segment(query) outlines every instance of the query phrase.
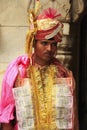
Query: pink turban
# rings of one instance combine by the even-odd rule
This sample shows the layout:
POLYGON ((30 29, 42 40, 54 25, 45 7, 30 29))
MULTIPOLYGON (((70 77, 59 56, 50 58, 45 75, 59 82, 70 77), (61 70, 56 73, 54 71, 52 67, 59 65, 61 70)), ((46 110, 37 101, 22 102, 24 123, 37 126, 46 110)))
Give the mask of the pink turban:
POLYGON ((40 40, 48 39, 53 38, 56 40, 54 41, 61 42, 62 41, 62 37, 63 25, 58 19, 60 15, 61 14, 58 14, 56 10, 51 8, 47 8, 49 9, 45 9, 37 18, 37 31, 35 37, 35 39, 40 40))

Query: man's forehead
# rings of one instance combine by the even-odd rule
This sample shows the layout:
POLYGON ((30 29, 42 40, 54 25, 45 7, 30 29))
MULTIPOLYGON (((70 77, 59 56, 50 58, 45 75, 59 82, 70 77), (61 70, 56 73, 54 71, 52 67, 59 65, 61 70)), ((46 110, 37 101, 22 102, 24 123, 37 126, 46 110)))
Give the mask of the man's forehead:
POLYGON ((53 39, 44 39, 42 40, 38 40, 41 42, 55 42, 55 43, 57 42, 53 39))

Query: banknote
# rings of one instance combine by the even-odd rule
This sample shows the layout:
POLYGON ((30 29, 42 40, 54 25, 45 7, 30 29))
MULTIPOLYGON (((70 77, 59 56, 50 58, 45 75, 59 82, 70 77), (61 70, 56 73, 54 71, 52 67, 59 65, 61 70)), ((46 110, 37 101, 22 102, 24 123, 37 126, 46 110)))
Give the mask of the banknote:
POLYGON ((57 97, 55 103, 56 107, 60 107, 71 108, 73 105, 73 96, 59 96, 61 97, 57 97))
POLYGON ((58 108, 60 107, 56 108, 56 118, 59 119, 60 118, 61 119, 66 118, 67 119, 71 119, 72 117, 72 109, 70 108, 58 108))
POLYGON ((33 118, 29 119, 23 120, 18 123, 18 130, 34 130, 34 119, 33 118))
POLYGON ((72 120, 70 119, 66 120, 68 119, 60 119, 56 120, 56 122, 57 128, 61 130, 65 130, 72 129, 72 120))

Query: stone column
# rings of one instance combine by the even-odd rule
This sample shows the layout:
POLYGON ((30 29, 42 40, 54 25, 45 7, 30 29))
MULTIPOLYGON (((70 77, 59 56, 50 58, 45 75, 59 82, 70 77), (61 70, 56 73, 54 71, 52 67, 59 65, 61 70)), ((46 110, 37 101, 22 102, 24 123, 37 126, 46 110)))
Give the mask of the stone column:
POLYGON ((78 19, 80 14, 83 12, 85 4, 84 6, 84 0, 72 0, 72 11, 71 9, 72 13, 71 11, 72 15, 72 21, 74 22, 78 19))

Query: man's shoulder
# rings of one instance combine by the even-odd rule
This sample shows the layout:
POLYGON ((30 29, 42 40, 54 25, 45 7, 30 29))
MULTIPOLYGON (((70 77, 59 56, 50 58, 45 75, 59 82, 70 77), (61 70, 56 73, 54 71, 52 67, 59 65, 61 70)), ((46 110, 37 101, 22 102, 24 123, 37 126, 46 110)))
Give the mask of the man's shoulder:
POLYGON ((25 74, 23 73, 27 67, 30 63, 30 61, 27 55, 21 55, 17 57, 9 63, 5 71, 4 77, 7 79, 10 79, 13 75, 13 79, 15 79, 18 74, 20 68, 20 70, 21 74, 25 74))
POLYGON ((53 64, 56 65, 57 69, 58 67, 58 72, 61 77, 68 77, 69 69, 66 68, 59 60, 55 58, 53 61, 53 64))
POLYGON ((60 62, 61 61, 56 58, 53 59, 53 64, 59 67, 61 67, 65 69, 67 68, 60 62))
POLYGON ((9 63, 7 68, 11 67, 12 65, 14 68, 15 64, 16 66, 23 65, 27 66, 30 62, 30 60, 28 56, 26 55, 21 55, 17 57, 16 57, 10 62, 9 63))

